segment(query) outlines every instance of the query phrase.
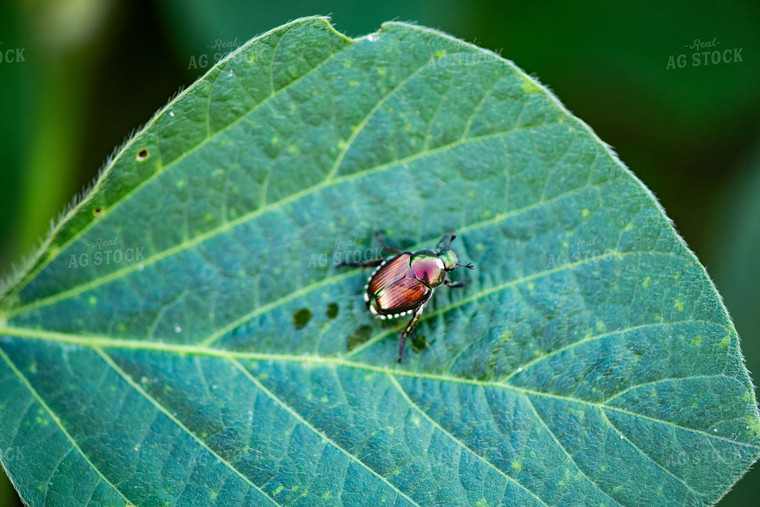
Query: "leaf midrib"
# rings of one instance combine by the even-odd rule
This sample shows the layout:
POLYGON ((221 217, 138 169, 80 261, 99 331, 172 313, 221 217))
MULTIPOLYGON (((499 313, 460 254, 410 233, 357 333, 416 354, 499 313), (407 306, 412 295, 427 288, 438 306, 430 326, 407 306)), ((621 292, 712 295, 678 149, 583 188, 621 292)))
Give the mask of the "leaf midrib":
MULTIPOLYGON (((499 383, 439 375, 393 370, 337 359, 303 356, 265 355, 256 360, 273 360, 327 364, 333 367, 341 366, 382 373, 391 379, 393 385, 400 389, 405 398, 432 423, 454 441, 490 466, 495 466, 483 456, 476 452, 447 431, 411 401, 395 379, 396 375, 418 378, 508 389, 524 395, 533 408, 529 396, 547 397, 568 402, 583 404, 598 409, 606 420, 605 410, 609 410, 670 426, 714 439, 718 439, 758 450, 759 446, 743 442, 738 442, 725 437, 686 427, 619 408, 569 397, 526 389, 503 383, 499 383)), ((166 408, 144 391, 103 352, 98 345, 86 345, 93 350, 112 368, 162 412, 168 416, 188 434, 243 479, 274 503, 278 503, 228 462, 211 449, 180 421, 175 418, 166 408)), ((8 358, 1 349, 0 354, 48 412, 79 452, 104 480, 113 487, 120 495, 125 496, 108 481, 75 442, 52 411, 39 396, 25 377, 8 358)), ((206 355, 211 356, 222 357, 241 370, 269 396, 282 405, 284 402, 254 379, 240 363, 238 359, 254 359, 253 354, 229 353, 211 349, 206 355)), ((395 491, 413 504, 418 504, 375 471, 337 443, 328 438, 329 443, 355 460, 390 486, 395 491)), ((695 490, 685 481, 658 463, 648 454, 644 452, 622 435, 637 451, 684 485, 690 491, 699 497, 706 495, 695 490)), ((538 422, 545 426, 554 440, 583 476, 602 493, 608 496, 607 492, 590 479, 576 463, 539 416, 538 422)), ((284 407, 299 421, 319 435, 324 435, 290 407, 284 407)), ((524 490, 545 504, 541 498, 514 478, 497 469, 507 478, 513 481, 524 490)), ((613 431, 620 432, 615 426, 609 423, 613 431)), ((685 377, 678 380, 684 380, 693 377, 685 377)), ((0 327, 0 332, 8 330, 0 327)))
MULTIPOLYGON (((120 340, 101 337, 78 337, 61 333, 20 328, 0 327, 0 335, 20 337, 80 346, 90 348, 140 350, 150 352, 156 352, 219 358, 230 360, 242 360, 299 363, 340 366, 381 373, 388 373, 426 380, 432 380, 506 389, 523 394, 550 398, 572 403, 578 403, 604 410, 611 410, 631 416, 667 425, 675 428, 760 451, 760 444, 737 441, 724 436, 718 435, 629 411, 621 408, 572 397, 528 389, 497 381, 488 381, 455 376, 402 370, 394 365, 390 368, 371 365, 336 357, 317 356, 309 354, 298 355, 233 351, 188 345, 120 340)), ((678 378, 686 381, 692 376, 678 378)), ((700 322, 702 321, 683 321, 683 323, 700 322)), ((624 329, 614 333, 625 333, 624 329)), ((739 381, 733 377, 725 377, 739 381)))

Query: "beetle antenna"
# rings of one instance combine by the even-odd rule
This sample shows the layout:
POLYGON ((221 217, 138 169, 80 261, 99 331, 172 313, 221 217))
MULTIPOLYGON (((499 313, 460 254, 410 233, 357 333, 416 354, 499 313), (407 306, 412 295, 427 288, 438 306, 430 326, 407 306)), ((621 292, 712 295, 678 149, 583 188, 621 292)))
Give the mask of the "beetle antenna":
POLYGON ((466 265, 458 264, 457 262, 456 266, 461 267, 463 267, 469 269, 474 269, 474 265, 470 263, 469 263, 466 265))

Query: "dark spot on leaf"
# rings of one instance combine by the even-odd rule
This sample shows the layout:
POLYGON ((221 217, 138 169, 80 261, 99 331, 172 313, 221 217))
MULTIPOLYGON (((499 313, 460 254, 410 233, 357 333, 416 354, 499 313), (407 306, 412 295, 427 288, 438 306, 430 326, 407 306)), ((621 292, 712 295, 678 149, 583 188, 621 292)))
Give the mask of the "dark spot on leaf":
POLYGON ((310 319, 311 319, 312 315, 311 310, 304 308, 296 311, 293 315, 294 324, 296 329, 300 329, 306 326, 310 319))
POLYGON ((149 151, 145 148, 144 148, 139 151, 137 155, 137 159, 138 161, 142 161, 146 160, 149 156, 149 151))
POLYGON ((104 208, 102 207, 97 207, 93 209, 93 215, 97 217, 97 216, 101 216, 104 212, 104 208))
POLYGON ((426 340, 424 335, 417 334, 417 335, 413 337, 411 344, 412 344, 412 350, 416 353, 427 348, 429 344, 426 340))
POLYGON ((381 327, 384 329, 393 328, 398 326, 400 321, 399 319, 383 319, 385 320, 380 320, 381 327))
POLYGON ((348 350, 351 350, 357 346, 365 342, 370 339, 372 330, 371 326, 367 325, 362 325, 354 331, 355 332, 348 337, 348 350))
POLYGON ((338 315, 339 311, 339 307, 337 303, 333 302, 332 302, 328 304, 328 305, 326 314, 329 319, 335 319, 338 315))

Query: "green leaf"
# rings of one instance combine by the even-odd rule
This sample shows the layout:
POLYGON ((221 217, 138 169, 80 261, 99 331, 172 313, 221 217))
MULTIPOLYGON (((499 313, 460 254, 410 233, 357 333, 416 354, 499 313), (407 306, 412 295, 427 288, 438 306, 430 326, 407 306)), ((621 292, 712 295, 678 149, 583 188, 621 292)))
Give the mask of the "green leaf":
POLYGON ((362 505, 709 504, 717 501, 759 456, 760 421, 734 327, 706 272, 675 231, 651 194, 595 135, 534 80, 502 58, 432 30, 401 23, 387 23, 376 33, 353 41, 336 32, 325 19, 308 18, 280 27, 244 45, 161 110, 112 160, 90 193, 64 216, 31 264, 6 286, 0 324, 0 458, 23 498, 30 504, 177 505, 362 505), (366 312, 362 292, 368 272, 335 267, 337 260, 374 257, 379 250, 372 231, 382 230, 391 244, 410 249, 431 247, 452 228, 459 234, 453 247, 477 269, 452 272, 453 279, 473 281, 464 289, 439 288, 430 302, 402 364, 395 363, 401 320, 383 326, 366 312))

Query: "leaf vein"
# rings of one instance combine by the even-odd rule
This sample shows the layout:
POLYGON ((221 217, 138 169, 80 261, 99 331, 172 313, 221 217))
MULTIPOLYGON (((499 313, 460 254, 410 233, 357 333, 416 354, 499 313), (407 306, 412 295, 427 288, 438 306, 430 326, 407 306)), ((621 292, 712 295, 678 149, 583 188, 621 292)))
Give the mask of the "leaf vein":
POLYGON ((44 409, 77 451, 90 466, 100 477, 104 481, 130 505, 135 504, 128 499, 122 491, 121 491, 107 478, 103 474, 93 463, 80 447, 76 441, 66 429, 55 413, 48 405, 33 386, 29 380, 18 368, 8 355, 0 348, 0 355, 19 379, 29 391, 32 396, 44 409))
POLYGON ((655 465, 682 484, 690 491, 697 496, 705 496, 705 494, 700 493, 695 490, 683 479, 662 465, 650 455, 642 450, 618 429, 609 419, 600 407, 599 412, 610 427, 610 428, 630 445, 639 453, 645 457, 655 465))
MULTIPOLYGON (((277 94, 272 94, 228 124, 220 128, 216 132, 165 165, 161 164, 160 169, 130 190, 120 198, 109 205, 110 210, 115 209, 133 195, 163 173, 191 154, 197 151, 217 136, 247 119, 251 114, 267 105, 277 94)), ((49 246, 55 238, 56 234, 72 215, 88 202, 90 197, 126 150, 142 137, 138 134, 127 142, 123 148, 105 169, 88 196, 70 210, 46 239, 41 248, 49 246)), ((58 248, 57 252, 27 274, 27 281, 12 288, 3 287, 12 294, 18 294, 34 276, 62 254, 68 247, 92 228, 97 221, 92 219, 83 228, 73 235, 58 248)), ((325 59, 302 75, 287 84, 277 92, 280 93, 316 72, 353 45, 349 44, 331 54, 325 59)), ((173 105, 198 86, 196 83, 173 99, 152 118, 140 132, 145 132, 161 118, 173 105)), ((227 55, 222 62, 231 60, 240 52, 255 42, 270 34, 273 30, 256 38, 227 55)), ((213 70, 212 68, 201 80, 206 78, 213 70)))
POLYGON ((6 314, 9 319, 24 312, 41 308, 100 286, 112 281, 120 279, 131 273, 145 268, 173 255, 180 253, 254 219, 270 211, 278 210, 286 205, 331 186, 358 179, 365 176, 401 166, 431 155, 445 152, 466 144, 491 140, 498 140, 518 132, 520 130, 511 130, 454 142, 428 151, 414 154, 407 157, 371 167, 362 171, 337 178, 329 182, 323 180, 316 185, 301 190, 268 205, 258 208, 231 221, 210 229, 206 232, 199 234, 190 240, 181 243, 150 256, 144 257, 143 262, 132 264, 81 284, 51 295, 17 307, 6 314))
POLYGON ((512 481, 522 489, 526 491, 544 505, 548 505, 534 492, 529 489, 514 478, 508 475, 486 458, 473 450, 443 427, 423 410, 419 405, 412 400, 397 380, 396 380, 391 372, 386 371, 386 376, 412 408, 417 411, 437 429, 458 445, 463 449, 471 453, 497 472, 505 478, 507 482, 512 481))
POLYGON ((274 401, 300 423, 338 450, 345 454, 348 458, 356 462, 391 488, 398 494, 414 505, 419 505, 400 490, 387 479, 351 453, 309 422, 299 413, 292 407, 270 390, 258 379, 239 363, 238 359, 229 359, 230 362, 259 389, 274 401))
POLYGON ((578 472, 592 484, 601 492, 616 504, 621 505, 618 501, 613 498, 606 492, 594 481, 590 478, 576 462, 572 456, 539 414, 529 396, 522 394, 523 397, 527 402, 537 420, 548 432, 557 445, 568 458, 578 472))
POLYGON ((145 399, 149 402, 178 426, 182 431, 188 435, 230 470, 259 492, 273 504, 280 505, 275 500, 254 483, 231 463, 225 459, 210 447, 165 407, 161 404, 146 391, 130 376, 107 354, 99 347, 91 348, 100 356, 103 361, 121 377, 145 399))

